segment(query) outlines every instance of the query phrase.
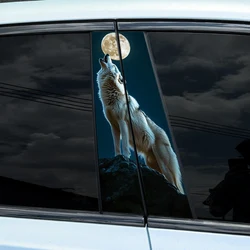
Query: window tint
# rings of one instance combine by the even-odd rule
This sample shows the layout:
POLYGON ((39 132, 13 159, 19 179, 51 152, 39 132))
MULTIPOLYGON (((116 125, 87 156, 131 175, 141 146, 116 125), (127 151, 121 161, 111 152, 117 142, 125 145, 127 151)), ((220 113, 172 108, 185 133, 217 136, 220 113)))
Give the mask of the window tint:
POLYGON ((225 220, 241 222, 250 222, 250 197, 249 144, 250 133, 249 129, 250 123, 249 107, 250 103, 250 70, 250 57, 249 36, 210 34, 177 33, 165 32, 147 32, 146 35, 152 58, 168 113, 170 122, 182 162, 185 186, 196 215, 200 219, 225 220))
POLYGON ((89 210, 97 210, 97 181, 95 167, 95 155, 92 98, 91 56, 90 34, 84 33, 82 34, 66 34, 5 37, 0 38, 1 55, 0 60, 0 110, 1 114, 0 125, 0 203, 8 205, 89 210))

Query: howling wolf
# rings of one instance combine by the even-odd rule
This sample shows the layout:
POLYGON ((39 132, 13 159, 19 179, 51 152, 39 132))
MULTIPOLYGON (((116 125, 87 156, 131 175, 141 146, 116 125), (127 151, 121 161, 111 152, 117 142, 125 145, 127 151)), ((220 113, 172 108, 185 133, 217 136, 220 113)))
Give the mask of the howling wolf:
MULTIPOLYGON (((137 151, 144 159, 147 165, 163 174, 167 180, 177 188, 180 193, 184 194, 181 179, 181 174, 176 155, 172 148, 168 137, 164 130, 158 126, 139 108, 139 104, 132 96, 128 95, 129 106, 137 151)), ((131 154, 130 151, 130 146, 133 150, 133 141, 131 133, 124 86, 123 85, 123 78, 116 65, 112 63, 111 57, 107 54, 99 61, 101 68, 97 74, 97 81, 99 89, 99 97, 102 103, 104 116, 109 123, 111 128, 114 143, 115 155, 121 154, 120 143, 120 138, 122 141, 122 154, 129 158, 131 154)))

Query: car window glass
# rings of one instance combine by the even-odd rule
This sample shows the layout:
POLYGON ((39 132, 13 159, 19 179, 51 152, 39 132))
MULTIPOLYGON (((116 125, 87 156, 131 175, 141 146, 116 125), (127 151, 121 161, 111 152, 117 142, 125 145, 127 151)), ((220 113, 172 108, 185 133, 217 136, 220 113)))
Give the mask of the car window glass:
POLYGON ((250 222, 250 203, 249 196, 250 192, 249 149, 249 140, 250 136, 249 129, 249 91, 250 87, 249 80, 250 51, 249 44, 250 36, 240 35, 165 32, 147 32, 146 35, 153 62, 162 92, 163 97, 169 114, 169 119, 179 151, 182 164, 187 192, 196 215, 200 219, 246 222, 250 222))
POLYGON ((89 33, 75 34, 66 34, 33 35, 1 37, 0 42, 1 51, 0 64, 0 107, 1 111, 0 128, 1 139, 0 146, 0 184, 1 188, 0 203, 6 205, 87 210, 98 210, 97 195, 97 183, 94 138, 93 108, 91 68, 91 46, 89 33))

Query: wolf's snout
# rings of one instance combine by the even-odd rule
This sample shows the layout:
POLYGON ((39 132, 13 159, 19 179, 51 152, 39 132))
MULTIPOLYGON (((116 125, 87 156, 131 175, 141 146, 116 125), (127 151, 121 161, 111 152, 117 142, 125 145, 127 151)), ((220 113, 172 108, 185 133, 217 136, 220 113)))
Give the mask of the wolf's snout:
POLYGON ((106 54, 104 57, 104 61, 107 63, 108 62, 109 54, 106 54))

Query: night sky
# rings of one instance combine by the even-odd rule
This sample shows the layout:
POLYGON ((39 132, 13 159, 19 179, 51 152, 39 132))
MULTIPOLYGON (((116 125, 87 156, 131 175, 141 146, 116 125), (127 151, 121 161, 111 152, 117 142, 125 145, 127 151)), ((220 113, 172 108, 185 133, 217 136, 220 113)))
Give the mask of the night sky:
MULTIPOLYGON (((136 99, 139 104, 141 109, 158 125, 164 129, 169 134, 169 132, 163 108, 152 67, 146 45, 143 33, 129 32, 121 32, 128 40, 131 47, 131 51, 127 58, 123 60, 128 93, 136 99)), ((114 156, 114 152, 113 141, 110 127, 103 114, 101 103, 97 94, 98 92, 98 87, 96 81, 96 73, 100 70, 100 65, 98 59, 104 55, 101 49, 101 40, 108 32, 94 32, 92 35, 92 43, 93 69, 95 88, 95 98, 96 102, 95 106, 97 126, 98 152, 100 158, 109 158, 114 156)), ((112 60, 118 67, 120 70, 120 65, 119 61, 116 61, 112 60)), ((134 155, 131 155, 132 159, 134 159, 134 155)))

